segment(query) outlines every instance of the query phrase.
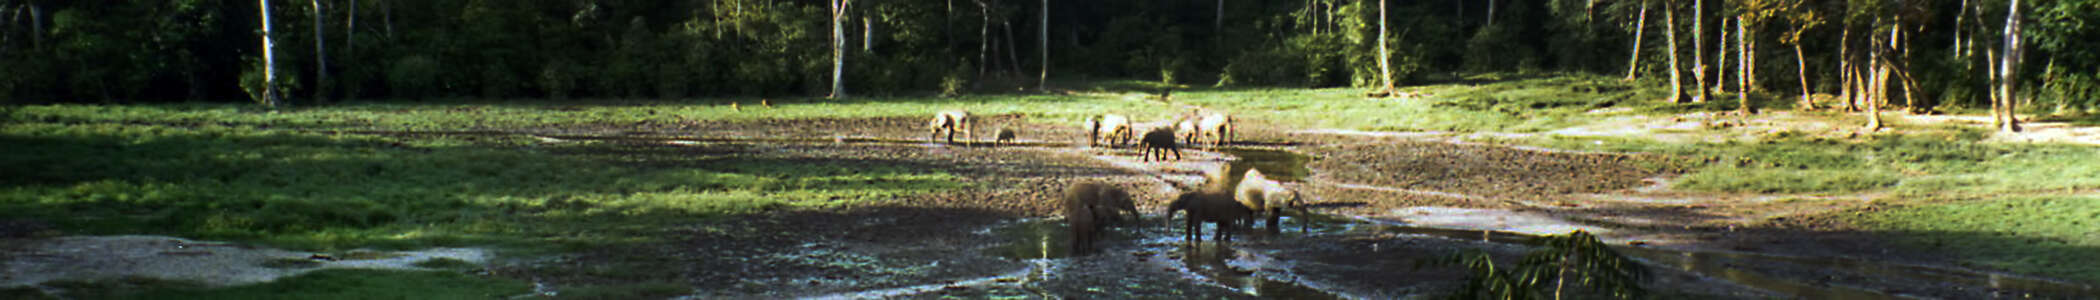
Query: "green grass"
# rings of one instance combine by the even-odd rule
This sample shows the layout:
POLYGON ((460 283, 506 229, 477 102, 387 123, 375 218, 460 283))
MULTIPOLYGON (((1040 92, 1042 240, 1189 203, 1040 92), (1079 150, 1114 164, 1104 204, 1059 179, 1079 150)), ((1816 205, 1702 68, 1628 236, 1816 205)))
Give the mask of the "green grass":
POLYGON ((1546 137, 1519 142, 1569 149, 1667 154, 1689 159, 1695 167, 1673 184, 1676 188, 1698 191, 1769 193, 1828 193, 1895 192, 1914 196, 1953 192, 1982 194, 2100 188, 2100 164, 2091 164, 2091 158, 2100 157, 2100 148, 2072 145, 1993 144, 1981 142, 1981 133, 1963 130, 1931 133, 1877 135, 1856 139, 1833 139, 1793 135, 1774 135, 1755 142, 1703 143, 1679 144, 1636 138, 1546 137))
POLYGON ((1256 119, 1293 127, 1391 131, 1514 132, 1537 132, 1597 121, 1617 114, 1590 114, 1591 109, 1624 108, 1630 113, 1667 108, 1674 105, 1648 100, 1661 98, 1668 90, 1618 81, 1612 77, 1579 74, 1522 75, 1516 74, 1489 74, 1471 77, 1459 83, 1435 84, 1404 88, 1428 94, 1416 99, 1368 99, 1361 88, 1302 89, 1212 89, 1177 92, 1174 99, 1235 112, 1256 119))
POLYGON ((298 249, 325 250, 363 247, 410 248, 433 246, 583 244, 579 246, 627 241, 654 229, 643 225, 756 212, 787 207, 823 207, 962 187, 951 174, 896 166, 869 165, 851 166, 789 160, 738 160, 660 167, 650 163, 680 159, 676 148, 632 148, 602 143, 579 143, 548 146, 518 146, 524 142, 504 140, 471 142, 453 138, 396 138, 365 135, 335 135, 213 126, 194 128, 148 125, 25 123, 0 126, 0 167, 11 175, 0 179, 0 218, 43 220, 74 234, 162 234, 216 240, 250 241, 298 249))
POLYGON ((2100 234, 2095 234, 2095 228, 2100 228, 2100 197, 2084 196, 2054 196, 2050 197, 2029 197, 1893 208, 1870 214, 1849 215, 1848 218, 1868 230, 1890 233, 1902 245, 1953 254, 1962 261, 2024 273, 2039 274, 2089 282, 2100 282, 2100 270, 2085 262, 2100 261, 2100 234))
POLYGON ((531 293, 530 284, 519 281, 487 278, 454 272, 436 271, 324 270, 320 270, 267 283, 223 288, 203 288, 177 283, 146 284, 121 288, 95 287, 107 283, 92 283, 67 288, 68 293, 84 293, 70 296, 77 298, 166 299, 492 299, 531 293))

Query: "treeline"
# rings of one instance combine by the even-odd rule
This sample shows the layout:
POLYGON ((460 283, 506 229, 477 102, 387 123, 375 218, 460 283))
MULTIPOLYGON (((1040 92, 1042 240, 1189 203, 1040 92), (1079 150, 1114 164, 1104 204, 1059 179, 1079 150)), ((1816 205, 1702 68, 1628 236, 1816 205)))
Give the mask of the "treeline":
MULTIPOLYGON (((841 85, 850 94, 924 94, 1035 87, 1040 79, 1133 78, 1199 85, 1316 87, 1382 85, 1378 46, 1383 14, 1392 78, 1404 84, 1441 72, 1511 71, 1573 71, 1629 75, 1667 83, 1674 69, 1687 100, 1724 99, 1716 94, 1745 90, 1768 97, 1788 97, 1805 92, 1851 96, 1866 79, 1893 78, 1896 83, 1876 94, 1901 99, 1896 105, 1922 110, 1943 104, 1982 104, 1990 97, 1993 67, 2002 53, 2011 0, 1884 1, 1880 0, 1317 0, 1293 1, 1193 0, 1127 1, 927 0, 170 0, 0 0, 0 94, 11 102, 148 101, 255 99, 263 87, 262 3, 268 1, 279 89, 294 104, 350 98, 677 98, 726 95, 821 96, 833 93, 835 64, 841 85)), ((2015 78, 2021 101, 2038 101, 2068 110, 2090 109, 2100 63, 2100 30, 2087 25, 2100 13, 2100 0, 2028 1, 2020 16, 2025 44, 2015 78)))

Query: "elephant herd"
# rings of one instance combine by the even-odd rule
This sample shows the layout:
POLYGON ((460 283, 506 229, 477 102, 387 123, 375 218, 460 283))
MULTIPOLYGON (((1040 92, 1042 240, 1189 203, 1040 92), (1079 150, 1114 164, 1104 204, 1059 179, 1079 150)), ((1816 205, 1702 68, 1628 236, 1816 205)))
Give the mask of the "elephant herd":
MULTIPOLYGON (((1171 201, 1162 215, 1170 222, 1177 212, 1187 215, 1182 226, 1185 241, 1198 242, 1202 240, 1202 225, 1208 223, 1217 225, 1212 240, 1229 241, 1236 233, 1252 228, 1257 221, 1266 218, 1269 230, 1279 230, 1281 215, 1289 209, 1304 213, 1304 204, 1298 191, 1285 187, 1279 182, 1269 179, 1257 170, 1249 169, 1238 184, 1230 186, 1216 179, 1194 189, 1182 192, 1171 201)), ((1061 201, 1071 235, 1073 251, 1077 253, 1091 251, 1101 229, 1107 225, 1126 224, 1135 218, 1135 210, 1129 193, 1110 185, 1097 182, 1081 182, 1069 188, 1061 201)), ((1206 176, 1210 178, 1222 178, 1222 176, 1206 176)))
MULTIPOLYGON (((1170 202, 1163 215, 1170 221, 1176 212, 1186 213, 1184 238, 1191 242, 1201 241, 1202 223, 1217 224, 1212 240, 1229 241, 1235 233, 1253 227, 1257 220, 1268 218, 1268 228, 1276 230, 1286 209, 1303 210, 1299 193, 1267 178, 1257 170, 1248 170, 1238 184, 1228 185, 1225 174, 1206 174, 1207 182, 1191 190, 1183 192, 1170 202)), ((1223 113, 1199 113, 1191 111, 1139 135, 1131 119, 1121 115, 1105 114, 1088 118, 1084 125, 1089 146, 1125 147, 1135 140, 1145 161, 1181 159, 1180 146, 1207 144, 1214 147, 1231 143, 1237 130, 1235 118, 1223 113)), ((1071 245, 1075 253, 1091 251, 1100 232, 1104 227, 1134 224, 1139 217, 1131 194, 1119 187, 1101 182, 1082 182, 1070 186, 1058 201, 1071 233, 1071 245)), ((946 135, 947 142, 952 143, 957 132, 963 134, 966 142, 975 140, 969 113, 957 110, 938 112, 927 125, 933 141, 946 135)), ((1010 142, 1016 133, 1011 129, 1002 129, 997 135, 998 142, 1010 142)))
MULTIPOLYGON (((1154 159, 1166 160, 1170 157, 1177 160, 1181 157, 1179 149, 1183 144, 1209 144, 1214 147, 1224 145, 1231 142, 1238 127, 1230 115, 1215 112, 1200 114, 1193 111, 1171 120, 1169 125, 1153 128, 1140 137, 1136 134, 1135 125, 1129 118, 1114 114, 1106 114, 1087 118, 1085 129, 1089 146, 1100 146, 1104 143, 1112 147, 1125 145, 1136 139, 1147 162, 1154 159)), ((966 142, 975 141, 973 125, 969 112, 958 110, 948 110, 936 113, 926 125, 930 133, 929 140, 940 140, 945 133, 946 142, 953 144, 957 133, 963 134, 966 142)), ((1003 128, 996 133, 996 142, 1003 143, 1013 142, 1018 132, 1011 128, 1003 128)))

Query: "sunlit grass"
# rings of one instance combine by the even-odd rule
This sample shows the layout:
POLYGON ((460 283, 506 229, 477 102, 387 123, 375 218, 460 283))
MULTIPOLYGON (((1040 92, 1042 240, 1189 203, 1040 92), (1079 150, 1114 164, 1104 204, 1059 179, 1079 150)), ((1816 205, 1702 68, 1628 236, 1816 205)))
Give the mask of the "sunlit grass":
POLYGON ((2095 234, 2096 225, 2100 225, 2100 197, 2084 196, 2058 196, 2054 197, 2029 197, 1893 208, 1876 213, 1852 215, 1848 217, 1869 230, 1888 232, 1905 246, 1952 253, 1962 260, 1974 262, 1984 266, 2100 283, 2100 270, 2079 262, 2100 261, 2100 241, 2100 235, 2095 234))

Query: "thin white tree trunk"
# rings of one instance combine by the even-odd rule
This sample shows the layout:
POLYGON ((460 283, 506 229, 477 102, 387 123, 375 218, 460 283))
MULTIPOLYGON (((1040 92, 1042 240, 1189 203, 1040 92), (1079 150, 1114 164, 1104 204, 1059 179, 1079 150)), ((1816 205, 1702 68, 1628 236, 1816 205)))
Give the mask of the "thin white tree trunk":
MULTIPOLYGON (((1041 23, 1039 27, 1039 47, 1041 51, 1041 56, 1040 65, 1041 69, 1037 89, 1039 91, 1045 91, 1047 86, 1047 81, 1048 67, 1051 63, 1049 57, 1051 48, 1048 41, 1049 14, 1048 0, 1041 0, 1041 23)), ((1221 10, 1220 15, 1222 19, 1222 0, 1220 0, 1221 10)))
POLYGON ((329 88, 331 84, 328 80, 328 61, 325 51, 324 19, 326 14, 320 0, 310 0, 313 11, 313 19, 315 50, 317 66, 314 94, 314 100, 326 101, 329 88))
POLYGON ((843 98, 846 96, 843 81, 844 52, 845 42, 843 24, 847 6, 851 0, 833 0, 831 4, 833 29, 833 47, 834 52, 831 93, 826 97, 833 99, 843 98))
MULTIPOLYGON (((349 63, 354 65, 356 62, 354 42, 356 30, 356 20, 358 4, 357 0, 349 0, 349 9, 345 19, 346 25, 343 56, 349 63)), ((346 86, 343 95, 344 99, 351 99, 356 97, 357 92, 355 88, 349 88, 346 86)))
POLYGON ((1693 42, 1689 43, 1693 46, 1692 70, 1695 86, 1699 94, 1693 97, 1693 102, 1704 102, 1710 97, 1710 92, 1706 86, 1706 69, 1703 58, 1704 52, 1703 43, 1703 3, 1707 0, 1692 0, 1694 4, 1692 31, 1693 42))
POLYGON ((1797 69, 1799 72, 1798 76, 1802 92, 1800 101, 1802 110, 1812 110, 1816 109, 1811 96, 1812 94, 1808 80, 1806 76, 1805 54, 1800 43, 1806 42, 1797 39, 1793 44, 1797 58, 1797 69))
POLYGON ((1669 102, 1674 103, 1685 103, 1683 88, 1682 70, 1679 60, 1680 52, 1679 54, 1678 45, 1675 33, 1675 1, 1673 0, 1665 3, 1666 42, 1669 60, 1669 64, 1671 80, 1671 94, 1669 102))
POLYGON ((2018 82, 2018 71, 2023 49, 2021 30, 2021 11, 2020 0, 2012 0, 2009 8, 2005 32, 2005 47, 2001 56, 2003 60, 2000 64, 2002 70, 2000 84, 2002 92, 2001 101, 2004 107, 2003 112, 2005 122, 2000 126, 2000 130, 2006 132, 2017 132, 2021 130, 2016 113, 2016 102, 2018 82))
POLYGON ((1737 91, 1739 99, 1739 110, 1741 114, 1747 116, 1756 112, 1747 96, 1749 89, 1750 66, 1748 58, 1749 54, 1747 38, 1747 27, 1745 23, 1746 17, 1739 14, 1736 18, 1738 53, 1739 57, 1738 62, 1739 64, 1738 87, 1737 91))
POLYGON ((1390 68, 1390 51, 1388 50, 1387 17, 1386 0, 1379 0, 1379 29, 1377 41, 1378 44, 1379 66, 1381 73, 1382 86, 1379 93, 1390 94, 1394 89, 1390 68))
POLYGON ((1712 92, 1716 94, 1722 94, 1726 92, 1725 82, 1727 83, 1726 77, 1729 73, 1726 69, 1729 51, 1728 43, 1729 35, 1728 26, 1729 20, 1726 18, 1720 18, 1719 39, 1716 40, 1716 60, 1713 66, 1715 70, 1713 80, 1712 92))
POLYGON ((265 105, 274 108, 281 106, 281 101, 276 93, 274 57, 274 45, 272 34, 268 0, 259 0, 262 23, 263 50, 265 66, 264 77, 265 81, 263 100, 265 105))
POLYGON ((1645 25, 1645 19, 1648 6, 1648 1, 1642 0, 1640 9, 1637 20, 1636 31, 1633 37, 1635 42, 1630 52, 1628 76, 1624 79, 1630 81, 1635 80, 1637 76, 1638 67, 1640 60, 1641 47, 1645 25))

